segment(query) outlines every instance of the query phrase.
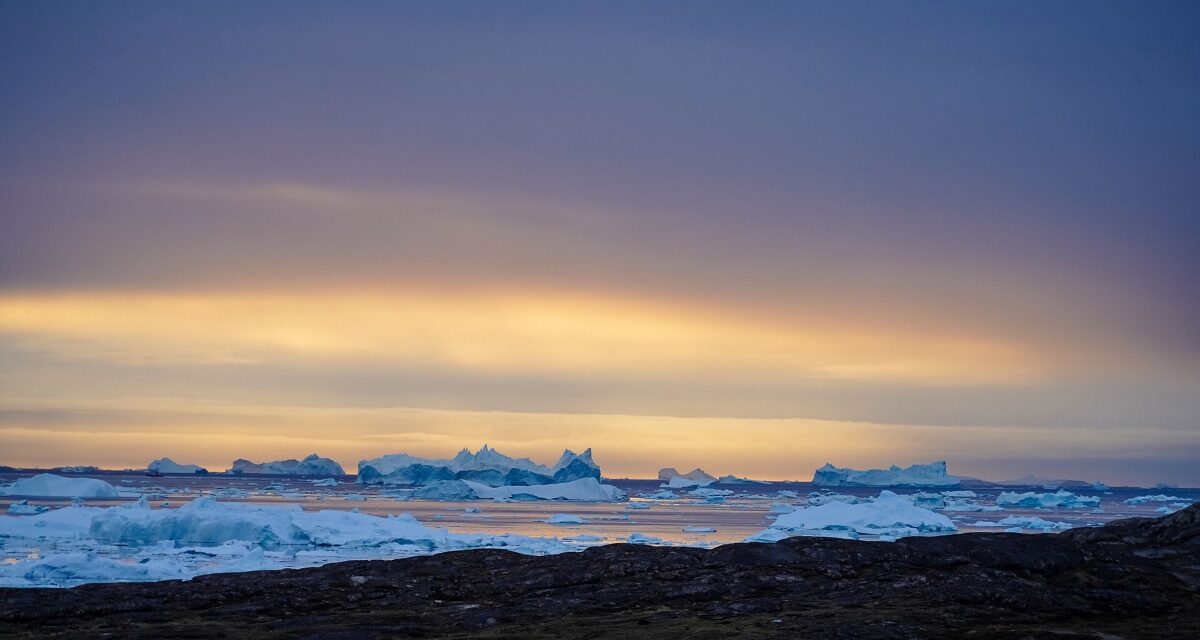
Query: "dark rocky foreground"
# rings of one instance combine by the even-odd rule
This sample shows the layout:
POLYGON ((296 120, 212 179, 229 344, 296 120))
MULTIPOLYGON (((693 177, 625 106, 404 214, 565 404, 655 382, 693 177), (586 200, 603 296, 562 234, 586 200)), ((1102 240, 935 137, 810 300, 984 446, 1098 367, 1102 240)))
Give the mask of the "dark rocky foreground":
POLYGON ((773 544, 734 544, 710 550, 613 545, 553 557, 527 557, 504 551, 479 550, 400 560, 347 562, 312 569, 214 575, 181 582, 83 586, 67 590, 0 590, 0 638, 391 638, 424 637, 536 638, 704 638, 749 637, 875 639, 894 638, 1200 638, 1200 504, 1165 518, 1118 521, 1102 528, 1073 530, 1058 535, 968 534, 877 543, 798 537, 773 544))

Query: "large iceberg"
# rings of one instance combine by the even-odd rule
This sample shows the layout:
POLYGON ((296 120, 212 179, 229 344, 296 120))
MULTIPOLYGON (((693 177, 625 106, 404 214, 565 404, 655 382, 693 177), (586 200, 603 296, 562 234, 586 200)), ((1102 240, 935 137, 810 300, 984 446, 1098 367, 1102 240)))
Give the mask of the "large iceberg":
POLYGON ((208 470, 198 465, 192 464, 179 464, 167 457, 164 457, 153 461, 147 465, 147 472, 154 474, 207 474, 208 470))
POLYGON ((238 459, 233 462, 230 472, 239 474, 244 473, 282 475, 310 475, 333 476, 345 475, 343 468, 334 460, 321 457, 314 453, 301 460, 290 459, 261 463, 255 463, 245 459, 238 459))
POLYGON ((118 492, 114 486, 101 480, 88 478, 68 478, 51 474, 39 474, 32 477, 18 479, 11 485, 0 489, 0 494, 16 496, 103 499, 118 498, 118 492))
POLYGON ((914 505, 910 498, 885 490, 872 500, 858 503, 830 502, 821 505, 798 509, 779 516, 769 528, 751 537, 747 541, 774 541, 787 537, 801 535, 857 538, 860 534, 886 539, 928 533, 954 532, 958 528, 945 516, 914 505))
POLYGON ((1070 492, 1062 490, 1053 493, 1045 493, 1027 492, 1023 493, 1009 492, 1002 492, 996 499, 996 505, 1003 507, 1044 508, 1091 508, 1098 507, 1101 499, 1099 497, 1079 496, 1070 492))
POLYGON ((917 464, 904 468, 894 465, 887 469, 856 470, 849 468, 839 468, 828 463, 815 471, 812 484, 820 486, 893 486, 951 487, 961 485, 961 478, 947 474, 946 461, 939 461, 928 464, 917 464))
POLYGON ((685 474, 672 467, 660 469, 658 476, 659 480, 664 483, 664 487, 671 488, 705 487, 718 481, 718 479, 699 468, 697 468, 685 474))
POLYGON ((477 453, 465 448, 451 459, 436 459, 422 458, 401 453, 360 461, 358 467, 358 482, 367 484, 427 485, 436 482, 466 480, 492 487, 542 485, 562 483, 588 478, 600 479, 600 467, 593 461, 590 447, 579 455, 567 448, 553 466, 538 464, 527 458, 513 458, 503 454, 485 444, 477 453))

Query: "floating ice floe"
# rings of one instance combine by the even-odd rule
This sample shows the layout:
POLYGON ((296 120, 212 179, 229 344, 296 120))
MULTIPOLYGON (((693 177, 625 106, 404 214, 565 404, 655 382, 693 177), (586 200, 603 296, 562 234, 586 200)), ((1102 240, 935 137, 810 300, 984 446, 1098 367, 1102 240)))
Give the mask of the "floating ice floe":
POLYGON ((165 457, 152 461, 147 466, 147 471, 151 473, 166 474, 207 474, 209 470, 198 465, 177 463, 167 457, 165 457))
POLYGON ((86 478, 69 478, 45 473, 26 478, 17 479, 12 485, 0 489, 0 494, 18 496, 99 499, 110 499, 119 497, 117 489, 112 485, 101 480, 86 478))
POLYGON ((663 543, 663 539, 636 532, 634 532, 627 537, 627 542, 634 544, 649 544, 651 545, 663 543))
POLYGON ((614 486, 601 484, 596 478, 589 477, 568 482, 542 485, 492 487, 479 483, 468 481, 462 481, 481 499, 522 499, 567 500, 602 502, 622 501, 627 499, 626 492, 614 486))
POLYGON ((951 487, 960 485, 962 479, 947 474, 946 461, 939 461, 928 464, 915 464, 905 468, 893 465, 888 469, 857 470, 849 468, 838 468, 828 463, 815 471, 812 484, 820 486, 876 486, 951 487))
POLYGON ((318 487, 328 487, 337 486, 338 482, 335 478, 330 477, 330 478, 321 479, 317 480, 311 480, 310 482, 313 486, 318 487))
POLYGON ((837 537, 856 537, 864 535, 890 539, 897 537, 927 533, 953 532, 957 530, 953 522, 945 516, 915 505, 906 497, 898 495, 890 491, 882 491, 878 497, 870 501, 853 504, 836 502, 800 509, 780 515, 768 529, 750 537, 747 541, 772 541, 795 535, 829 535, 837 537))
POLYGON ((1080 496, 1062 489, 1054 493, 1043 493, 1027 492, 1023 493, 1003 492, 996 498, 996 505, 1003 507, 1044 508, 1085 508, 1098 507, 1100 503, 1100 497, 1080 496))
POLYGON ((1062 530, 1069 529, 1073 527, 1070 523, 1045 520, 1039 517, 1013 516, 1008 516, 995 523, 995 526, 1006 527, 1010 529, 1043 531, 1062 530))
POLYGON ((774 502, 770 504, 769 513, 778 514, 794 512, 798 507, 785 503, 774 502))
POLYGON ((336 476, 346 475, 343 469, 335 460, 321 457, 314 453, 301 460, 290 459, 261 463, 255 463, 245 459, 239 459, 234 461, 229 471, 233 473, 244 473, 282 475, 303 475, 336 476))
POLYGON ((560 514, 555 514, 544 521, 547 523, 561 525, 574 525, 585 524, 588 522, 586 519, 576 515, 558 513, 560 514))
POLYGON ((645 494, 641 496, 648 499, 663 500, 669 500, 678 499, 679 496, 674 492, 667 489, 664 489, 657 492, 645 494))
POLYGON ((813 492, 804 500, 808 506, 817 506, 833 502, 837 502, 849 504, 855 504, 861 502, 869 501, 871 498, 862 498, 847 494, 825 494, 813 492))
POLYGON ((681 531, 687 533, 713 533, 717 530, 711 527, 695 526, 684 527, 681 531))

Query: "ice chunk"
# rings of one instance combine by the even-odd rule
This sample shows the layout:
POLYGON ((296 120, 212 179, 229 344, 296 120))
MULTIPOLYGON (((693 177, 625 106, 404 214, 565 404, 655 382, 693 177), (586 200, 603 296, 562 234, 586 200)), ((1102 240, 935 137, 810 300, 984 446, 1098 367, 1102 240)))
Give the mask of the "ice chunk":
POLYGON ((947 487, 958 486, 961 482, 960 478, 948 475, 945 461, 938 461, 928 464, 915 464, 906 468, 901 468, 894 465, 885 470, 881 469, 857 470, 849 468, 838 468, 828 463, 815 471, 812 483, 819 486, 918 486, 947 487))
MULTIPOLYGON (((870 501, 853 504, 834 502, 802 509, 780 515, 769 528, 791 534, 821 535, 825 532, 851 531, 857 534, 894 537, 934 532, 954 532, 956 528, 952 521, 942 515, 915 505, 906 497, 898 495, 890 491, 882 491, 878 497, 870 501)), ((756 541, 767 539, 777 534, 765 533, 751 537, 756 541)))
POLYGON ((691 533, 714 533, 716 530, 710 527, 696 526, 689 526, 682 528, 682 532, 691 533))
POLYGON ((480 498, 489 499, 522 498, 526 499, 569 500, 601 502, 623 501, 627 499, 625 492, 614 486, 601 484, 597 479, 589 477, 569 482, 544 485, 491 487, 481 483, 462 481, 480 498))
POLYGON ((628 536, 627 541, 632 544, 660 544, 664 541, 660 538, 659 538, 635 532, 628 536))
POLYGON ((35 515, 47 511, 50 507, 42 506, 30 505, 27 500, 20 500, 11 503, 6 512, 10 515, 35 515))
POLYGON ((324 478, 326 479, 314 480, 310 481, 313 486, 320 487, 329 487, 336 486, 338 483, 336 479, 332 478, 324 478))
POLYGON ((643 495, 643 497, 650 499, 663 500, 668 500, 677 499, 679 496, 675 493, 666 489, 664 489, 657 492, 643 495))
POLYGON ((109 499, 119 497, 115 487, 101 480, 88 478, 69 478, 45 473, 26 478, 21 478, 2 490, 4 495, 39 497, 55 497, 97 499, 109 499))
POLYGON ((1003 507, 1044 508, 1086 508, 1100 506, 1100 497, 1079 496, 1064 490, 1060 490, 1054 493, 1043 493, 1027 492, 1023 493, 1003 492, 996 498, 996 505, 1003 507))
POLYGON ((301 460, 290 459, 261 463, 255 463, 245 459, 239 459, 234 461, 230 470, 231 473, 246 473, 280 475, 304 475, 337 476, 345 475, 343 468, 334 460, 321 457, 314 453, 301 460))

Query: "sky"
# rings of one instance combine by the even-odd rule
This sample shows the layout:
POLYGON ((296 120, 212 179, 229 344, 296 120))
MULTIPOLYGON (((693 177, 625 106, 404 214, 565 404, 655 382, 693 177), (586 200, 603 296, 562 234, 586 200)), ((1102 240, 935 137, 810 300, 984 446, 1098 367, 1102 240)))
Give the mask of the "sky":
POLYGON ((441 456, 484 444, 551 462, 563 448, 592 448, 607 477, 650 477, 663 465, 770 479, 806 479, 824 462, 865 468, 948 459, 952 473, 998 480, 1032 474, 1129 484, 1200 484, 1200 4, 1168 2, 507 2, 365 2, 0 3, 0 465, 139 467, 160 456, 224 470, 234 458, 275 459, 322 453, 352 468, 359 459, 395 452, 441 456))

